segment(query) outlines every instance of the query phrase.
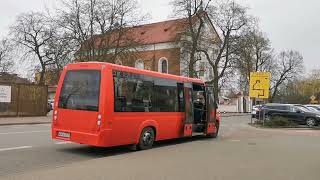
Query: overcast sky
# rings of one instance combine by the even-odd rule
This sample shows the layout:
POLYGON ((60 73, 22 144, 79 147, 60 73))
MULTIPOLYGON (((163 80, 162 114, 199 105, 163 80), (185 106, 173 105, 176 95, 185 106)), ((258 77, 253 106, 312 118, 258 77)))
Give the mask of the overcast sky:
MULTIPOLYGON (((320 69, 320 58, 319 54, 320 48, 320 0, 239 0, 240 3, 250 7, 249 13, 259 18, 261 28, 267 35, 271 39, 273 48, 277 51, 288 49, 294 49, 300 51, 304 57, 305 64, 308 70, 317 68, 320 69)), ((16 16, 20 13, 32 10, 44 10, 48 7, 52 7, 56 0, 1 0, 0 13, 0 36, 4 37, 8 31, 8 27, 13 23, 16 16)), ((171 14, 171 9, 169 5, 170 0, 138 0, 140 3, 144 12, 148 13, 152 16, 150 21, 160 21, 168 19, 171 14)))

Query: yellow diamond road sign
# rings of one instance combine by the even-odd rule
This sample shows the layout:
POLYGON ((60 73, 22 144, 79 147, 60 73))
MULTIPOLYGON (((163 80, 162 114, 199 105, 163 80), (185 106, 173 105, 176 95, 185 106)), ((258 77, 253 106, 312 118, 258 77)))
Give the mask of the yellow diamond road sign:
POLYGON ((317 104, 320 102, 318 101, 316 96, 312 95, 310 98, 311 101, 309 102, 312 104, 317 104))
POLYGON ((251 72, 250 75, 250 87, 249 96, 253 98, 269 98, 270 80, 271 74, 268 72, 251 72))

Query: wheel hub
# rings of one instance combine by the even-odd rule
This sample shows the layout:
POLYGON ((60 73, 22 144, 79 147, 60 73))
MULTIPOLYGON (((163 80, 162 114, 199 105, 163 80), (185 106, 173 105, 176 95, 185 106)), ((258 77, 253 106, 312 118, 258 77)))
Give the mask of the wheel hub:
POLYGON ((144 144, 148 145, 149 144, 151 143, 153 138, 151 133, 147 131, 144 133, 142 140, 143 139, 144 144))
POLYGON ((307 125, 311 127, 315 125, 315 121, 312 119, 308 119, 307 121, 307 125))

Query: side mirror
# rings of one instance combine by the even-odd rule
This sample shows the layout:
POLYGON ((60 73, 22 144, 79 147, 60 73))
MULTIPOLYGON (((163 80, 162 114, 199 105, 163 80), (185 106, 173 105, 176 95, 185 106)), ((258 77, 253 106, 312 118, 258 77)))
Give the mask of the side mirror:
POLYGON ((296 110, 296 113, 302 113, 302 111, 300 110, 296 110))

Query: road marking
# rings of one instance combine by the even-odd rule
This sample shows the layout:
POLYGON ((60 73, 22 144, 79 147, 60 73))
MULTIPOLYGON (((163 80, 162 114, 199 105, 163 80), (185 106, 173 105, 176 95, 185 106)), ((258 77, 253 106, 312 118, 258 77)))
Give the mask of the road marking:
POLYGON ((73 142, 66 141, 62 141, 60 142, 56 142, 54 143, 58 145, 63 144, 69 144, 73 142))
POLYGON ((51 123, 46 123, 48 124, 37 124, 37 126, 47 126, 45 127, 51 126, 51 123))
POLYGON ((231 140, 229 141, 236 142, 240 142, 240 140, 231 140))
POLYGON ((10 132, 0 133, 0 135, 4 135, 17 134, 33 133, 37 133, 50 132, 49 130, 40 130, 36 131, 26 131, 14 132, 10 132))
POLYGON ((22 146, 18 147, 6 148, 2 148, 1 147, 0 152, 5 151, 15 150, 22 149, 32 148, 32 146, 22 146))

